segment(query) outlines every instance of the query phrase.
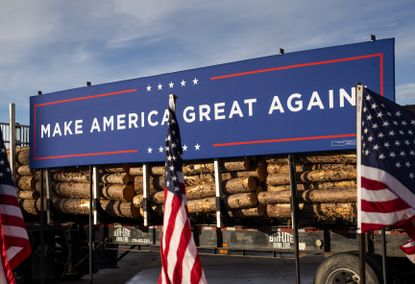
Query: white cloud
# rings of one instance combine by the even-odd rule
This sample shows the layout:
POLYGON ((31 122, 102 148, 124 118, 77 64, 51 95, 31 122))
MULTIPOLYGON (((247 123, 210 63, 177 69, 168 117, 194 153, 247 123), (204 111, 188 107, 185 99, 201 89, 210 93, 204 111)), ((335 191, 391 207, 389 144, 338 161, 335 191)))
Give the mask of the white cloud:
POLYGON ((396 91, 396 100, 398 104, 404 105, 411 104, 415 104, 415 82, 413 83, 409 83, 397 86, 396 91))

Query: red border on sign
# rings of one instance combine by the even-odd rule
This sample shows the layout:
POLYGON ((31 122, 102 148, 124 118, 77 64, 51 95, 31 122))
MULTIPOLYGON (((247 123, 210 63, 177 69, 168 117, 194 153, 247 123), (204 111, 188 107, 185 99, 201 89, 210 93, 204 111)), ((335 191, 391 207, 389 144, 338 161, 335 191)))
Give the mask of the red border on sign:
POLYGON ((138 149, 121 150, 100 152, 86 153, 77 153, 64 155, 44 156, 40 157, 36 155, 36 130, 37 125, 36 118, 37 108, 52 105, 67 103, 86 100, 101 98, 115 95, 119 95, 137 92, 137 89, 127 89, 123 90, 93 95, 68 99, 53 101, 44 103, 36 104, 34 106, 34 129, 33 138, 34 144, 33 155, 34 160, 39 160, 58 159, 76 157, 96 156, 103 155, 109 155, 130 153, 134 153, 138 152, 138 149))
MULTIPOLYGON (((253 70, 236 73, 227 74, 215 76, 211 77, 210 80, 219 80, 251 75, 270 72, 286 70, 291 69, 308 67, 329 64, 345 62, 379 57, 380 69, 379 73, 380 91, 380 95, 383 96, 384 94, 384 53, 373 53, 375 54, 370 54, 358 56, 342 58, 327 60, 296 64, 262 69, 253 70)), ((286 138, 269 139, 261 140, 239 141, 235 141, 220 143, 215 143, 211 145, 214 147, 225 147, 241 145, 250 145, 257 144, 276 143, 296 141, 316 140, 337 138, 354 137, 357 135, 355 134, 332 134, 334 135, 313 136, 286 138)))

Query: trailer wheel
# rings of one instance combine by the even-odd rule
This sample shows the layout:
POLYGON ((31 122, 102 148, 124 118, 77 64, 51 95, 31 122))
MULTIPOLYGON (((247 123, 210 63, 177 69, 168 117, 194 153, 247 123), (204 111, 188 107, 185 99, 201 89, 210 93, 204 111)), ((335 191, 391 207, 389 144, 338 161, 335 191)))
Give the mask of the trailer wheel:
MULTIPOLYGON (((316 272, 314 278, 314 284, 319 284, 351 283, 360 283, 359 266, 359 257, 357 253, 352 253, 349 252, 345 253, 337 253, 327 258, 321 263, 316 272)), ((366 257, 365 267, 366 271, 366 283, 377 284, 382 283, 381 274, 379 267, 374 259, 370 257, 366 257)))

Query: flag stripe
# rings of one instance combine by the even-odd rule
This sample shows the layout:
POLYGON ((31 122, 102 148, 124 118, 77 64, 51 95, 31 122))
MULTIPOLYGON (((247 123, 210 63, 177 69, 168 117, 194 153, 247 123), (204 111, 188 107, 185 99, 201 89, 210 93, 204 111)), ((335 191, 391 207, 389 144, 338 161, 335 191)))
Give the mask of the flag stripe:
POLYGON ((382 190, 387 188, 387 187, 384 183, 374 180, 369 179, 362 176, 361 181, 361 186, 366 189, 371 190, 382 190))
POLYGON ((364 200, 371 202, 381 202, 393 200, 399 197, 388 189, 376 190, 367 190, 366 188, 362 188, 361 191, 361 199, 364 200))
POLYGON ((413 208, 409 208, 407 209, 393 212, 389 213, 365 212, 362 212, 362 223, 380 224, 384 224, 385 226, 389 226, 395 224, 393 223, 401 222, 415 215, 415 210, 411 209, 413 208))
POLYGON ((397 199, 381 202, 370 202, 363 199, 362 198, 361 205, 361 210, 367 212, 388 213, 403 210, 410 208, 404 201, 398 198, 397 199))
POLYGON ((411 207, 415 209, 415 195, 409 190, 398 180, 393 176, 387 172, 383 170, 376 168, 368 166, 362 165, 362 177, 373 180, 377 179, 381 181, 395 194, 399 197, 407 202, 411 207))

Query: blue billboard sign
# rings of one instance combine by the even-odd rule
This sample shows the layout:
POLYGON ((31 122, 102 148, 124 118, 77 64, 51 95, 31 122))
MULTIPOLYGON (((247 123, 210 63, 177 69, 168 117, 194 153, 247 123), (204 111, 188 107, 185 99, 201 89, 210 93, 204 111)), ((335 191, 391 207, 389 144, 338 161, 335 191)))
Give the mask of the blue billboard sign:
POLYGON ((360 82, 382 95, 394 101, 394 39, 381 40, 264 57, 160 75, 67 90, 31 97, 30 101, 31 115, 31 168, 37 168, 118 163, 155 162, 164 160, 164 142, 167 129, 167 118, 168 94, 174 94, 178 97, 176 111, 181 130, 184 159, 200 159, 301 152, 351 149, 355 148, 355 84, 360 82))

